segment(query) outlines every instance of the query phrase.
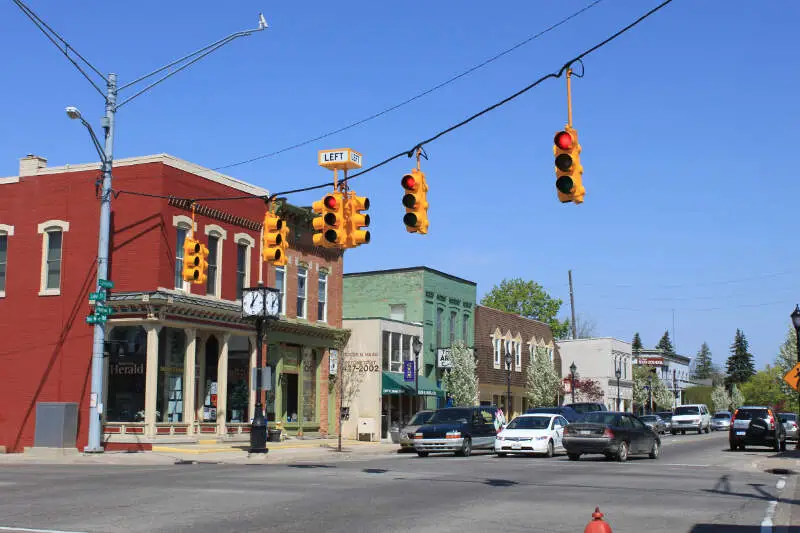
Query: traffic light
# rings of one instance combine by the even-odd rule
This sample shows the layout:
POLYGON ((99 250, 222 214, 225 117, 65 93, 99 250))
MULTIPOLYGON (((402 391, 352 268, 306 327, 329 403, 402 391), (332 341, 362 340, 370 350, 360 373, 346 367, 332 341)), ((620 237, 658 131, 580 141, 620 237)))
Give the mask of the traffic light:
POLYGON ((361 212, 369 209, 370 203, 367 197, 358 197, 355 192, 351 191, 347 195, 346 208, 347 247, 352 248, 370 242, 370 231, 362 229, 368 227, 370 223, 370 216, 361 212))
POLYGON ((582 184, 582 178, 583 168, 580 163, 580 156, 581 148, 578 142, 577 132, 570 126, 566 126, 564 130, 557 133, 554 139, 554 149, 556 173, 557 178, 556 185, 559 200, 563 203, 572 202, 578 204, 584 201, 585 190, 582 184))
POLYGON ((323 199, 313 203, 312 206, 313 211, 319 215, 313 219, 313 227, 315 231, 313 238, 313 243, 318 246, 329 248, 343 248, 346 244, 346 232, 344 210, 345 199, 343 192, 330 192, 323 199))
POLYGON ((207 279, 207 274, 208 266, 207 259, 209 251, 207 247, 195 239, 187 237, 184 241, 183 269, 182 274, 185 281, 195 284, 205 284, 207 279))
POLYGON ((266 212, 264 220, 263 231, 262 254, 263 260, 276 266, 282 266, 286 264, 287 260, 288 238, 288 226, 285 221, 272 212, 266 212))
POLYGON ((417 169, 415 169, 402 177, 401 184, 405 191, 402 201, 403 206, 405 206, 406 210, 403 220, 409 233, 415 233, 426 234, 428 229, 429 224, 427 211, 428 207, 428 203, 426 198, 428 189, 425 179, 424 173, 417 169))

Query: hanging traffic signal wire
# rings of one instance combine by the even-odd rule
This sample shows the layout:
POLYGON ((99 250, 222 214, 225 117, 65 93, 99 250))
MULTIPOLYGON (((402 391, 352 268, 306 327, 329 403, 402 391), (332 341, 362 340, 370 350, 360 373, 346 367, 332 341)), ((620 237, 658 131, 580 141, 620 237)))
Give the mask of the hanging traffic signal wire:
POLYGON ((476 71, 527 44, 541 37, 601 3, 604 0, 596 0, 577 11, 535 34, 456 75, 399 103, 359 120, 337 129, 277 150, 241 161, 213 168, 212 170, 221 170, 236 167, 275 156, 307 145, 353 128, 378 118, 426 96, 476 71))
MULTIPOLYGON (((398 153, 352 175, 345 177, 341 182, 346 182, 373 171, 403 156, 411 157, 415 154, 417 149, 433 142, 457 129, 519 97, 549 79, 559 79, 575 63, 608 44, 674 1, 666 0, 661 3, 612 35, 563 64, 558 71, 547 74, 525 87, 502 100, 474 114, 460 122, 416 144, 409 150, 398 153)), ((223 201, 253 199, 272 200, 279 196, 283 196, 326 188, 334 187, 334 182, 326 182, 321 184, 283 191, 266 196, 257 196, 207 197, 185 198, 192 201, 223 201)), ((162 198, 179 198, 173 195, 161 195, 133 191, 117 190, 113 192, 116 198, 122 194, 162 198)))

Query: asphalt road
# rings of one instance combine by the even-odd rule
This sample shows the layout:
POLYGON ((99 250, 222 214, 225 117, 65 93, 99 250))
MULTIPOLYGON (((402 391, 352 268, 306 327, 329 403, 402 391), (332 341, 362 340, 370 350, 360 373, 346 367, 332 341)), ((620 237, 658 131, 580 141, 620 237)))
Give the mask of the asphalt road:
POLYGON ((0 468, 0 531, 43 531, 100 533, 221 532, 390 532, 412 531, 416 533, 521 532, 582 532, 597 505, 616 533, 703 532, 757 532, 776 491, 776 475, 755 470, 754 461, 773 452, 755 449, 744 452, 728 452, 725 434, 665 436, 661 460, 633 457, 625 464, 589 456, 573 463, 561 455, 554 458, 500 457, 477 454, 467 458, 397 454, 345 461, 334 459, 278 465, 189 464, 169 466, 12 466, 0 468))

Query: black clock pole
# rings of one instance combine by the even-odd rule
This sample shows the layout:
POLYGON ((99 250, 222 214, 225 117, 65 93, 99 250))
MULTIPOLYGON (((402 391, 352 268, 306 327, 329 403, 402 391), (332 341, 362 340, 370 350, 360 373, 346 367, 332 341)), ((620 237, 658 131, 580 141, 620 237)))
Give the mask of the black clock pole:
MULTIPOLYGON (((256 391, 255 411, 251 428, 250 443, 250 448, 249 453, 267 453, 266 443, 267 429, 266 423, 263 412, 263 408, 261 400, 262 381, 261 383, 262 365, 263 323, 265 319, 262 315, 256 318, 256 340, 257 352, 255 393, 256 391)), ((265 296, 262 292, 262 298, 265 296)))

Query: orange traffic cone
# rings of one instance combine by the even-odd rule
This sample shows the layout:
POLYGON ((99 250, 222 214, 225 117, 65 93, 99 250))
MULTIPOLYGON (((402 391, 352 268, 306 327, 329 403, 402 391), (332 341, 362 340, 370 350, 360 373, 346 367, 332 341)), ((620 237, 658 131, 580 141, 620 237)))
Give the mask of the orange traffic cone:
POLYGON ((612 533, 612 530, 609 524, 603 520, 603 513, 599 512, 599 507, 597 507, 592 515, 592 519, 587 525, 584 530, 584 533, 612 533))

